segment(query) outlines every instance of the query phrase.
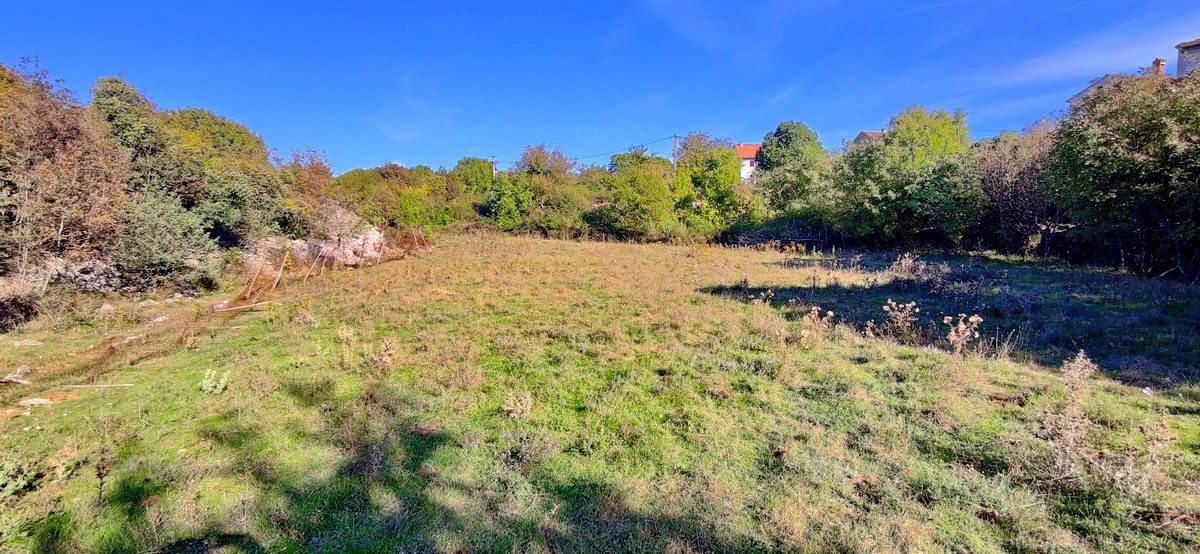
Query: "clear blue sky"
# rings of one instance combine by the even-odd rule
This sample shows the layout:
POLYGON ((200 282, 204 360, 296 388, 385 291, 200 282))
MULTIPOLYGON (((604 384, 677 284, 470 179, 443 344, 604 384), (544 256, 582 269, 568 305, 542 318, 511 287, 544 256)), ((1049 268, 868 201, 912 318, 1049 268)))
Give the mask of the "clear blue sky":
MULTIPOLYGON (((279 152, 310 147, 325 152, 336 172, 388 162, 452 166, 459 158, 473 154, 513 161, 526 144, 547 143, 577 157, 612 151, 678 133, 702 131, 738 142, 757 142, 783 119, 808 122, 832 148, 863 130, 883 128, 892 114, 915 102, 933 108, 965 108, 977 137, 1017 128, 1065 108, 1064 100, 1102 73, 1134 71, 1161 55, 1174 72, 1176 43, 1200 37, 1200 2, 1181 0, 1091 0, 763 1, 643 0, 598 2, 320 2, 14 2, 3 9, 0 61, 10 65, 29 55, 87 100, 89 87, 100 76, 123 75, 163 108, 204 107, 249 126, 279 152)), ((668 153, 669 140, 650 149, 668 153)), ((582 160, 602 164, 606 156, 582 160)))

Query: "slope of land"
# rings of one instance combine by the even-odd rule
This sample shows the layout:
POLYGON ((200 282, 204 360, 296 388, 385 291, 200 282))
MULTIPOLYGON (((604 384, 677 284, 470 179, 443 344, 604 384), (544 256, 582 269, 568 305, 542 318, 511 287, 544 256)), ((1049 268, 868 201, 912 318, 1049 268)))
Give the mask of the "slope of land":
POLYGON ((218 299, 113 303, 100 318, 89 309, 50 317, 0 338, 6 372, 24 363, 31 385, 0 385, 4 406, 35 396, 53 401, 47 406, 5 411, 0 427, 0 551, 82 552, 311 551, 422 552, 601 551, 1185 551, 1200 548, 1200 400, 1197 327, 1200 297, 1195 290, 1091 270, 972 257, 896 260, 896 256, 837 256, 762 250, 566 242, 496 236, 445 236, 432 254, 289 283, 271 303, 222 324, 196 324, 218 299), (944 315, 982 314, 981 337, 956 356, 945 341, 944 315), (1065 380, 1058 367, 1083 348, 1102 371, 1065 380), (913 326, 900 323, 881 310, 889 299, 922 307, 913 326), (102 365, 86 362, 95 345, 133 344, 102 365), (71 384, 131 386, 65 388, 71 384))

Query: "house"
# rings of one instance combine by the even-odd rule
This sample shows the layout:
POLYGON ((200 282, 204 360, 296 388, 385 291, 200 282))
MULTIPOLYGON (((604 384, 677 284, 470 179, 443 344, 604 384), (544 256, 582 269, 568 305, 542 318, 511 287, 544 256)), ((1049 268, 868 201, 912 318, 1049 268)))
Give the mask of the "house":
POLYGON ((1182 43, 1176 46, 1178 53, 1178 58, 1176 72, 1178 77, 1183 77, 1200 67, 1200 39, 1194 40, 1182 43))
MULTIPOLYGON (((1166 71, 1166 59, 1158 58, 1153 61, 1148 73, 1140 75, 1118 74, 1108 74, 1094 80, 1084 89, 1069 99, 1068 104, 1071 109, 1075 108, 1098 91, 1129 79, 1150 77, 1157 78, 1168 78, 1166 71)), ((1177 44, 1176 48, 1178 52, 1178 58, 1176 70, 1176 78, 1182 78, 1200 67, 1200 39, 1177 44)))
POLYGON ((742 180, 749 179, 757 167, 756 157, 762 146, 761 144, 736 144, 734 148, 742 163, 740 173, 742 180))
POLYGON ((1084 89, 1067 100, 1068 105, 1071 109, 1075 109, 1085 100, 1105 88, 1110 87, 1120 82, 1130 79, 1136 78, 1139 76, 1124 74, 1107 74, 1094 80, 1084 89))
POLYGON ((885 131, 862 131, 850 142, 855 145, 878 144, 882 144, 884 140, 885 131))

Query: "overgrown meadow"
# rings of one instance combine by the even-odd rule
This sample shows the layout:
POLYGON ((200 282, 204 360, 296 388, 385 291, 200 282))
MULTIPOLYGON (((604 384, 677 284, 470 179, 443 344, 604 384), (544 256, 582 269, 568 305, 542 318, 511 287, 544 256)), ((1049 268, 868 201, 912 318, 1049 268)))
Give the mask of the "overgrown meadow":
POLYGON ((3 406, 36 396, 50 405, 4 410, 0 426, 0 551, 75 552, 500 552, 523 551, 767 552, 956 551, 1179 552, 1200 549, 1200 393, 1197 359, 1200 294, 1192 287, 1084 268, 984 257, 568 242, 484 234, 442 236, 434 252, 365 268, 287 280, 268 303, 235 317, 216 317, 213 306, 237 293, 235 284, 201 299, 77 297, 0 340, 5 359, 28 366, 29 386, 0 385, 3 406), (95 345, 113 346, 100 364, 95 345))

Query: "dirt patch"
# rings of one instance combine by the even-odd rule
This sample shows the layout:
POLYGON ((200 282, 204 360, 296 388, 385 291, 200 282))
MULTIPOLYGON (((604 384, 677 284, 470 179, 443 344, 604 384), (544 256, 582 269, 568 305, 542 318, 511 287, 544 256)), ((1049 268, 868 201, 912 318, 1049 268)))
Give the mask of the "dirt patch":
POLYGON ((5 407, 0 409, 0 421, 3 421, 21 414, 25 411, 24 409, 12 407, 5 407))
POLYGON ((45 397, 53 403, 57 403, 66 400, 72 399, 78 397, 78 393, 66 391, 52 391, 45 394, 45 397))

